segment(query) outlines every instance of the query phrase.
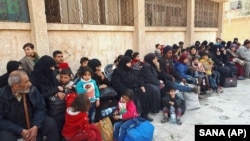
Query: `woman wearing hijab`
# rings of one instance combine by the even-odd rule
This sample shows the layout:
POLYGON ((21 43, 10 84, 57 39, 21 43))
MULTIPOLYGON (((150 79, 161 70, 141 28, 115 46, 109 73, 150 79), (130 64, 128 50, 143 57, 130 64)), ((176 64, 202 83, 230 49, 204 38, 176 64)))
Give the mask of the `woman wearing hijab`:
POLYGON ((132 89, 135 95, 134 101, 138 108, 139 103, 140 103, 142 107, 142 111, 139 111, 140 114, 141 112, 141 117, 142 117, 150 121, 154 121, 153 120, 152 118, 148 116, 148 109, 144 107, 147 105, 145 98, 146 100, 145 88, 143 85, 143 83, 141 83, 137 74, 138 74, 137 70, 132 69, 131 66, 131 58, 127 56, 122 56, 124 57, 121 57, 120 61, 117 67, 114 71, 112 75, 111 81, 111 85, 117 92, 118 93, 117 100, 120 100, 121 96, 121 94, 125 92, 127 88, 128 89, 132 89))
POLYGON ((228 57, 225 49, 226 48, 221 45, 215 45, 210 48, 209 55, 214 62, 214 69, 220 73, 220 86, 223 86, 226 78, 229 77, 234 77, 237 71, 237 68, 233 66, 229 63, 228 57))
POLYGON ((124 56, 128 56, 131 60, 133 56, 133 50, 131 49, 127 49, 124 54, 124 56))
MULTIPOLYGON (((101 70, 101 64, 100 60, 96 59, 93 59, 89 60, 88 65, 93 71, 94 72, 92 77, 96 82, 99 88, 101 94, 102 94, 102 90, 108 87, 110 87, 110 81, 106 78, 104 74, 101 70)), ((113 107, 117 105, 117 102, 116 97, 109 97, 107 98, 100 98, 100 106, 98 107, 96 107, 95 116, 95 122, 97 122, 103 118, 101 114, 102 110, 106 109, 108 107, 113 107)), ((111 121, 114 122, 113 117, 110 117, 111 121)))
POLYGON ((101 64, 100 60, 96 59, 91 59, 90 61, 89 59, 88 65, 93 71, 94 73, 92 77, 97 83, 97 84, 99 87, 99 89, 102 89, 107 87, 110 86, 110 82, 105 76, 101 69, 102 64, 101 64))
POLYGON ((139 78, 143 83, 144 87, 145 86, 147 98, 147 104, 149 111, 150 112, 154 113, 158 113, 160 109, 161 103, 161 98, 160 81, 158 75, 159 67, 159 63, 156 56, 152 53, 148 53, 150 54, 145 55, 144 59, 144 63, 139 73, 139 78))
POLYGON ((65 95, 64 90, 62 86, 59 86, 59 82, 57 81, 56 76, 54 72, 56 63, 55 62, 53 58, 47 55, 45 55, 41 57, 36 64, 35 63, 34 69, 31 73, 31 81, 38 89, 43 96, 45 100, 48 113, 49 116, 53 118, 54 118, 58 125, 58 127, 60 134, 64 123, 65 116, 65 112, 60 112, 60 113, 54 110, 54 107, 52 107, 49 101, 53 100, 56 97, 60 99, 60 100, 64 100, 65 95))
POLYGON ((17 61, 12 60, 8 62, 6 67, 7 69, 7 73, 6 73, 1 76, 0 77, 0 88, 5 86, 8 85, 8 78, 10 73, 15 70, 22 69, 21 64, 21 63, 17 61))

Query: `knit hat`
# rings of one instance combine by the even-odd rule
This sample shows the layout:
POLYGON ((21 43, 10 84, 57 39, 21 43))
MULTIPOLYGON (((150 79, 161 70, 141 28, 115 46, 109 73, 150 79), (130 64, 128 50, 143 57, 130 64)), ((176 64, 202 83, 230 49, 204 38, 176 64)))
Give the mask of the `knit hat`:
POLYGON ((91 71, 96 72, 96 67, 101 66, 101 64, 100 60, 96 59, 91 59, 90 61, 89 59, 88 66, 93 70, 91 71))
POLYGON ((10 73, 15 70, 18 70, 19 66, 21 63, 17 61, 9 61, 7 64, 6 69, 7 67, 7 73, 10 73))
POLYGON ((230 47, 230 49, 234 47, 237 47, 236 44, 231 44, 230 47))
POLYGON ((169 51, 172 51, 172 47, 168 45, 166 46, 165 46, 163 50, 163 54, 165 54, 169 51))

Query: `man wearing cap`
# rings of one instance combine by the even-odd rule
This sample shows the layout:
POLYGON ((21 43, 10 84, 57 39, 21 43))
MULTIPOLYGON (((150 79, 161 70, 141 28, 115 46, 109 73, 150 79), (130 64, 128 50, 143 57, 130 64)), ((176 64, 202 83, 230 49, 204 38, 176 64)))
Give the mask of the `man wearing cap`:
POLYGON ((199 87, 197 86, 193 87, 193 88, 188 86, 182 85, 176 82, 183 82, 185 85, 186 81, 186 80, 182 78, 181 77, 177 72, 174 66, 174 62, 172 56, 173 56, 172 51, 172 47, 167 45, 167 46, 164 47, 163 52, 163 56, 159 59, 160 67, 162 74, 165 80, 165 85, 167 86, 171 86, 178 90, 185 92, 194 92, 198 94, 199 92, 199 87))
POLYGON ((244 42, 243 46, 241 46, 237 49, 236 54, 242 59, 246 61, 245 70, 245 78, 250 78, 249 73, 250 75, 250 40, 246 39, 244 42))

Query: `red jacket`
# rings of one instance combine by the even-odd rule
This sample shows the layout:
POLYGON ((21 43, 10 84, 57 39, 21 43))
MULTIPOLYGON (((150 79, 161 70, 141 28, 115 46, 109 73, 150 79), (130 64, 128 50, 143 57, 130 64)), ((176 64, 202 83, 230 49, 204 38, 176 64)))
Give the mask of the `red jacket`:
MULTIPOLYGON (((138 115, 135 104, 134 104, 133 100, 128 101, 126 104, 125 102, 126 106, 126 110, 125 113, 122 114, 122 118, 123 120, 132 119, 130 118, 138 117, 138 115)), ((120 109, 119 105, 118 107, 118 111, 119 113, 123 111, 120 111, 125 109, 120 109)), ((122 104, 121 103, 120 101, 118 105, 122 104)))
POLYGON ((72 107, 68 107, 66 111, 65 123, 62 131, 62 135, 66 138, 70 138, 74 137, 77 133, 82 132, 89 132, 90 130, 90 128, 88 116, 87 112, 73 112, 72 109, 73 111, 72 107))

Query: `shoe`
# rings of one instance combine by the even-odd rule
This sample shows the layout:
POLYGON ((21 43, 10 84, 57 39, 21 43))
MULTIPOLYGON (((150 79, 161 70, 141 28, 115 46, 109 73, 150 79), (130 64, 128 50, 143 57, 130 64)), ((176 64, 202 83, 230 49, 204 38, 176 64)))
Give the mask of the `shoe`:
POLYGON ((152 119, 151 117, 147 115, 147 116, 143 118, 151 122, 153 121, 153 117, 152 119))
POLYGON ((199 99, 203 99, 204 97, 204 96, 199 94, 198 97, 199 99))
POLYGON ((177 117, 176 122, 179 126, 180 125, 182 124, 181 120, 178 118, 177 117))
POLYGON ((214 92, 212 91, 214 90, 210 89, 205 92, 208 94, 212 94, 214 92))
POLYGON ((193 86, 193 92, 197 94, 199 94, 200 90, 200 87, 199 86, 195 86, 194 88, 193 86))
POLYGON ((223 93, 223 89, 222 88, 218 88, 216 91, 216 93, 223 93))
POLYGON ((240 80, 244 80, 246 79, 242 76, 240 76, 236 79, 240 80))
POLYGON ((169 121, 169 118, 165 118, 165 116, 161 121, 161 123, 165 123, 169 121))

